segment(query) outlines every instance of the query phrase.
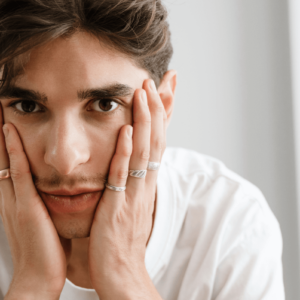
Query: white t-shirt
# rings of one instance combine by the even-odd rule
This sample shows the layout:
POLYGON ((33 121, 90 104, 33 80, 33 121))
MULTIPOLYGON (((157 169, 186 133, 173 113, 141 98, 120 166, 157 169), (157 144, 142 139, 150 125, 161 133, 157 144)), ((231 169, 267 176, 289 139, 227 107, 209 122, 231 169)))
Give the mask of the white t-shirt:
MULTIPOLYGON (((282 252, 282 240, 279 225, 262 194, 257 188, 225 167, 220 161, 193 151, 177 148, 167 148, 164 155, 157 182, 157 200, 156 215, 152 235, 147 247, 145 261, 148 272, 163 300, 284 300, 284 293, 281 256, 282 252)), ((0 300, 3 299, 8 290, 13 273, 13 268, 9 248, 2 224, 0 221, 0 300)), ((66 280, 60 299, 65 300, 99 300, 95 290, 81 288, 66 280)))

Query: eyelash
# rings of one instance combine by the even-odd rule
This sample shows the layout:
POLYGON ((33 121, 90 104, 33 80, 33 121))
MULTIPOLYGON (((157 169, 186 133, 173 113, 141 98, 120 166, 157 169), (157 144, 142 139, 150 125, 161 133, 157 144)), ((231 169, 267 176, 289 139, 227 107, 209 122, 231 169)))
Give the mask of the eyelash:
MULTIPOLYGON (((28 101, 26 100, 17 100, 19 101, 15 101, 9 104, 8 107, 12 107, 15 114, 24 116, 25 115, 32 115, 38 113, 43 112, 43 110, 33 113, 30 113, 22 112, 17 109, 16 108, 15 106, 19 103, 23 102, 24 101, 28 101)), ((35 103, 40 106, 36 101, 35 103)))
MULTIPOLYGON (((44 112, 45 111, 43 107, 35 101, 29 100, 35 103, 42 108, 41 109, 41 110, 37 112, 30 113, 19 111, 15 106, 19 103, 26 101, 30 101, 28 100, 18 100, 9 104, 8 107, 12 107, 15 114, 25 116, 31 116, 35 114, 44 112)), ((118 107, 112 111, 107 112, 103 112, 97 111, 95 112, 105 115, 110 115, 115 113, 118 111, 119 107, 118 107)), ((107 99, 108 100, 110 100, 116 103, 120 106, 123 104, 119 101, 114 99, 107 99)), ((106 100, 106 99, 95 99, 97 100, 93 100, 87 105, 89 106, 95 102, 101 100, 106 100)), ((89 109, 88 111, 90 111, 89 109)))

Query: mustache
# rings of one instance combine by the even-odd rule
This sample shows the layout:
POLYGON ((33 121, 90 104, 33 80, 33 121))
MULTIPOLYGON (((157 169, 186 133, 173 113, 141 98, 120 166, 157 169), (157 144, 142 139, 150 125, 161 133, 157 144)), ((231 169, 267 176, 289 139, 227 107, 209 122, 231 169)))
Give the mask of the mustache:
POLYGON ((62 176, 58 174, 53 174, 48 178, 43 177, 32 174, 33 183, 37 189, 42 188, 49 188, 51 189, 61 187, 61 186, 66 187, 71 189, 72 188, 79 185, 82 186, 84 185, 102 187, 107 181, 108 177, 108 173, 105 174, 101 173, 97 173, 93 176, 87 176, 83 174, 74 175, 70 176, 62 176))

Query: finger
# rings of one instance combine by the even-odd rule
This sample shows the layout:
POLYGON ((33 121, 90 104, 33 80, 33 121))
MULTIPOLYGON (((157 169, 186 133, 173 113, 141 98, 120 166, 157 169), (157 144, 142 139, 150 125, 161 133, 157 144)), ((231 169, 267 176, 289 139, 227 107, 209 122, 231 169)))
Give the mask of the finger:
MULTIPOLYGON (((137 89, 135 93, 133 107, 133 147, 132 154, 130 159, 129 168, 131 170, 146 170, 149 158, 150 152, 150 145, 151 123, 151 117, 147 101, 147 96, 145 91, 141 89, 137 89)), ((137 178, 129 176, 127 181, 127 185, 128 189, 139 189, 143 187, 146 179, 137 178)))
MULTIPOLYGON (((150 150, 150 157, 149 162, 156 162, 160 163, 165 144, 164 123, 164 107, 161 100, 159 95, 157 92, 155 84, 153 80, 149 79, 144 82, 144 88, 147 94, 148 103, 151 115, 151 127, 150 150)), ((148 170, 146 178, 146 182, 151 186, 155 187, 157 176, 158 171, 148 170)))
MULTIPOLYGON (((9 158, 6 149, 5 140, 4 135, 2 130, 0 130, 0 170, 1 170, 9 168, 9 158)), ((3 123, 3 112, 1 102, 0 105, 0 125, 2 129, 3 123)))
MULTIPOLYGON (((128 175, 129 162, 132 151, 132 130, 133 132, 132 126, 128 125, 123 126, 120 132, 117 144, 116 151, 114 155, 111 163, 110 168, 108 179, 108 184, 118 187, 125 187, 128 175)), ((124 194, 125 196, 125 192, 120 192, 114 191, 106 188, 104 193, 108 194, 108 198, 111 199, 115 198, 120 200, 120 193, 124 194)))
POLYGON ((29 166, 28 160, 25 153, 18 133, 15 127, 12 124, 8 123, 3 126, 3 130, 5 135, 5 141, 10 163, 10 168, 11 178, 13 183, 14 191, 17 201, 21 203, 28 204, 35 199, 39 199, 38 194, 33 183, 32 178, 31 172, 29 166))
MULTIPOLYGON (((12 178, 5 178, 7 179, 0 180, 1 202, 0 210, 0 214, 3 215, 4 211, 8 209, 9 210, 13 208, 14 206, 15 198, 13 186, 11 179, 12 178)), ((4 117, 3 119, 3 111, 1 103, 0 104, 0 124, 1 128, 0 133, 0 170, 3 170, 9 168, 9 159, 6 147, 4 135, 2 129, 4 117)))

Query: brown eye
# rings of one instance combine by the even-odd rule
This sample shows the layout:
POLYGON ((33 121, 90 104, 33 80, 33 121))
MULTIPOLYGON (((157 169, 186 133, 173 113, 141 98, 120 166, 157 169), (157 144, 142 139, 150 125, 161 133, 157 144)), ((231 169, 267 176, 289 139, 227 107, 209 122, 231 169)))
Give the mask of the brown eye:
POLYGON ((94 110, 102 112, 108 112, 112 111, 118 107, 120 105, 114 101, 110 99, 100 99, 102 100, 97 100, 93 102, 92 107, 94 110))
POLYGON ((16 109, 22 112, 26 113, 30 113, 38 111, 37 108, 39 108, 39 107, 36 102, 32 101, 19 101, 15 106, 16 109))

